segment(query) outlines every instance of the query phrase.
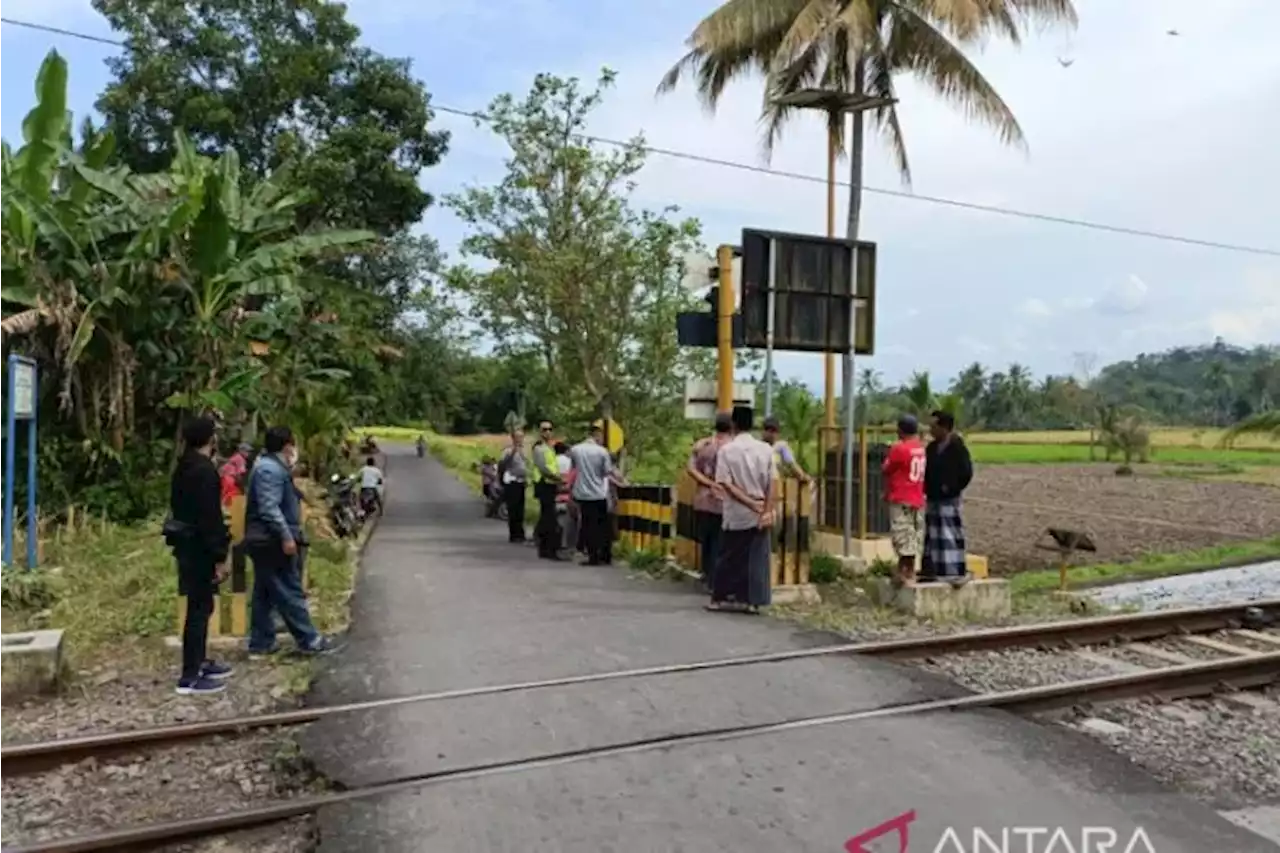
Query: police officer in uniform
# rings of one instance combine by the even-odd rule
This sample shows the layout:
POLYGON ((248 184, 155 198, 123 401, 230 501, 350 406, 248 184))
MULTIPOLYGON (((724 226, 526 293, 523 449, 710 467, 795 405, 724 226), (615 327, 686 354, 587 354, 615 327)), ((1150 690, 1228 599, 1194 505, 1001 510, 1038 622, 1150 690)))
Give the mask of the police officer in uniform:
POLYGON ((539 505, 539 516, 534 533, 540 559, 559 560, 560 533, 556 512, 556 500, 561 482, 558 460, 552 435, 554 427, 550 420, 542 420, 539 426, 539 437, 532 449, 534 468, 534 493, 539 505))

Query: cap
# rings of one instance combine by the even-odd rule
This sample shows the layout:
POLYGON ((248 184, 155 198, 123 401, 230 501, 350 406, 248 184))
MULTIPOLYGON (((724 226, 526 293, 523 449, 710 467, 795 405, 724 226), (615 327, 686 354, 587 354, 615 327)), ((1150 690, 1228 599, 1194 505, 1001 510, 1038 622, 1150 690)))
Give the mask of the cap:
POLYGON ((764 419, 762 427, 765 430, 780 430, 780 420, 775 416, 769 416, 764 419))
POLYGON ((238 445, 237 449, 239 452, 248 453, 252 451, 253 447, 250 443, 243 442, 238 445))
POLYGON ((917 434, 919 427, 918 419, 915 416, 907 414, 902 416, 898 419, 897 426, 900 433, 907 435, 912 435, 917 434))

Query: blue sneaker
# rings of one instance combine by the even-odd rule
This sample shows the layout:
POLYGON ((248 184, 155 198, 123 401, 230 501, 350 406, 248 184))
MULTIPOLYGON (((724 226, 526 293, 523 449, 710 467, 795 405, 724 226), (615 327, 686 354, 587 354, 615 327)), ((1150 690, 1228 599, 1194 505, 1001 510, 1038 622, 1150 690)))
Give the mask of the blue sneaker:
POLYGON ((193 679, 181 679, 176 688, 176 693, 180 695, 212 695, 224 691, 226 687, 224 683, 203 677, 193 679))
POLYGON ((200 674, 202 678, 214 681, 223 681, 231 677, 234 673, 234 669, 229 665, 210 660, 205 662, 201 669, 200 674))

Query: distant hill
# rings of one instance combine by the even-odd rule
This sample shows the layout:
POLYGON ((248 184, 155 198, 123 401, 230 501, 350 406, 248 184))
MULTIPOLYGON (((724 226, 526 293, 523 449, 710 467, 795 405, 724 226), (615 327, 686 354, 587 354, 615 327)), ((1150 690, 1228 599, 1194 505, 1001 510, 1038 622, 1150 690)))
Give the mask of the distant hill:
POLYGON ((1204 425, 1223 426, 1280 405, 1280 345, 1267 345, 1246 349, 1229 345, 1218 339, 1211 346, 1179 347, 1161 353, 1140 355, 1133 359, 1114 363, 1102 368, 1090 387, 1110 403, 1137 405, 1148 411, 1153 421, 1173 425, 1204 425))

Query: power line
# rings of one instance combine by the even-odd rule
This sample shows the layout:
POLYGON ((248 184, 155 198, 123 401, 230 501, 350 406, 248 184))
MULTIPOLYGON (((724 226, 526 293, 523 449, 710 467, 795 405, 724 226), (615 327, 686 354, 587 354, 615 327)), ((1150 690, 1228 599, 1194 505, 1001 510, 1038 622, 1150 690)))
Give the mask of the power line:
MULTIPOLYGON (((862 185, 861 192, 965 210, 1068 226, 1102 232, 1234 252, 1280 258, 1280 249, 1225 242, 1041 213, 877 187, 862 185)), ((670 158, 781 178, 825 185, 826 179, 820 176, 783 170, 643 144, 642 149, 647 153, 670 158)), ((125 42, 51 26, 4 17, 0 17, 0 23, 123 48, 125 42)), ((430 107, 435 111, 488 122, 487 116, 482 112, 451 107, 433 103, 430 107)), ((590 142, 617 147, 629 147, 631 142, 586 134, 581 137, 590 142)), ((847 189, 853 187, 850 181, 838 181, 837 186, 847 189)))

